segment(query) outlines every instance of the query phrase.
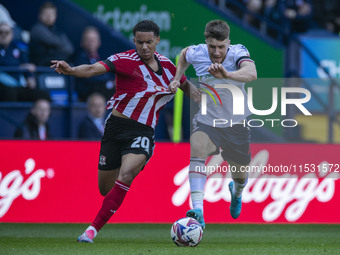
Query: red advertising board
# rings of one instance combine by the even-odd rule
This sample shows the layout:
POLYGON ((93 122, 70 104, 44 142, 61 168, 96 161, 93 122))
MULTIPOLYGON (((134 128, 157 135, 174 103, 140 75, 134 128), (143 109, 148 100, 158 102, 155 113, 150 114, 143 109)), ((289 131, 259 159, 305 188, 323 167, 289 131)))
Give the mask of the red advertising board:
MULTIPOLYGON (((205 188, 205 219, 207 223, 285 223, 289 222, 306 223, 340 223, 340 161, 339 157, 340 145, 300 144, 252 144, 252 161, 248 169, 250 176, 248 184, 243 193, 243 207, 241 215, 237 220, 232 219, 229 212, 230 195, 227 186, 230 181, 230 171, 219 155, 209 158, 206 165, 210 173, 205 188)), ((80 223, 91 222, 98 212, 103 198, 99 193, 97 185, 97 167, 100 142, 40 141, 0 141, 1 150, 0 175, 0 222, 67 222, 80 223)), ((146 167, 135 180, 130 189, 122 206, 109 222, 129 223, 145 222, 170 223, 184 216, 186 211, 190 208, 190 192, 187 174, 189 162, 189 144, 157 143, 153 156, 146 167)))

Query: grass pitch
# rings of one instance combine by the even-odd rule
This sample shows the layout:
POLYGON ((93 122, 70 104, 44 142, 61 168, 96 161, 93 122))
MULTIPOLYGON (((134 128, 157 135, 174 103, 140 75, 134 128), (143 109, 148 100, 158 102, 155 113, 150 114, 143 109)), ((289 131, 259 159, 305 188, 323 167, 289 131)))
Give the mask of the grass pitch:
POLYGON ((340 254, 340 225, 289 225, 281 224, 273 225, 269 224, 255 225, 242 224, 238 225, 220 225, 208 224, 203 237, 203 241, 196 247, 176 247, 170 237, 170 224, 107 224, 99 233, 94 244, 80 243, 75 241, 88 225, 76 224, 16 224, 0 223, 0 254, 13 254, 17 255, 42 254, 122 254, 126 255, 131 254, 135 255, 190 254, 200 255, 225 254, 250 255, 261 254, 309 254, 340 254))

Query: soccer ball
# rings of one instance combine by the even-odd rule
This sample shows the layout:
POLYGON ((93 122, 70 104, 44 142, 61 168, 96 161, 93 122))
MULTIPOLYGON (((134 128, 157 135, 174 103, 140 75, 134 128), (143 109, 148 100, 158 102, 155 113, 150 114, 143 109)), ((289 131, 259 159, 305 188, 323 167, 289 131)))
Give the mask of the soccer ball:
POLYGON ((203 230, 201 226, 198 221, 194 219, 189 217, 185 217, 178 220, 172 225, 170 234, 173 241, 177 246, 189 247, 193 247, 198 245, 201 241, 203 236, 203 230))

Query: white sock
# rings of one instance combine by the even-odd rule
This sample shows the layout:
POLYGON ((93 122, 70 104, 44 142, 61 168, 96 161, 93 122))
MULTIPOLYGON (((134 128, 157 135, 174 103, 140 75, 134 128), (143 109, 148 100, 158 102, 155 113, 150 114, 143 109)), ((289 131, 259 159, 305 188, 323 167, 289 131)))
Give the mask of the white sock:
POLYGON ((205 160, 203 159, 195 158, 191 158, 190 160, 189 173, 189 178, 191 193, 191 197, 194 210, 195 209, 201 209, 203 213, 203 210, 204 188, 206 182, 207 176, 207 174, 205 170, 205 160))
POLYGON ((193 208, 196 209, 200 209, 202 212, 203 214, 203 201, 204 195, 203 191, 199 192, 191 192, 191 196, 193 208))
POLYGON ((88 230, 92 230, 94 233, 94 237, 92 238, 95 238, 97 234, 97 230, 92 226, 90 226, 85 230, 87 231, 88 230))
POLYGON ((244 187, 247 185, 248 181, 248 179, 246 179, 245 182, 241 183, 237 182, 234 180, 233 190, 233 194, 237 197, 241 197, 244 187))

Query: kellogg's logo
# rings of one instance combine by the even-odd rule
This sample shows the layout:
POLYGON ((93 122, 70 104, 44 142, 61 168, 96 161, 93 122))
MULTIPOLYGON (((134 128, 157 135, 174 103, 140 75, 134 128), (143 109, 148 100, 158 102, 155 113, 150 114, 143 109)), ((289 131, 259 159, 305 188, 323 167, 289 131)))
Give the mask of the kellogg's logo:
MULTIPOLYGON (((324 203, 329 201, 333 198, 335 191, 335 181, 340 178, 340 174, 336 172, 330 172, 319 176, 315 173, 309 173, 299 176, 290 173, 286 173, 277 178, 277 175, 257 173, 250 173, 248 183, 243 192, 242 199, 243 203, 248 203, 252 202, 259 203, 264 203, 269 197, 272 201, 265 206, 262 215, 264 221, 269 222, 276 221, 283 213, 286 220, 290 222, 296 221, 303 215, 311 201, 315 199, 320 202, 324 203)), ((204 199, 211 203, 217 202, 223 200, 230 203, 230 194, 228 190, 228 185, 231 180, 230 172, 226 174, 220 173, 211 173, 208 177, 206 182, 204 199)), ((173 181, 178 188, 172 196, 172 203, 176 206, 181 206, 190 198, 190 188, 188 178, 188 171, 189 165, 178 172, 175 176, 173 181)), ((264 166, 268 163, 269 153, 267 150, 262 150, 256 154, 250 163, 250 166, 264 166)), ((211 158, 208 165, 222 164, 223 160, 219 154, 211 158)), ((326 161, 319 163, 324 165, 328 163, 326 161)))
POLYGON ((21 170, 16 170, 10 171, 6 176, 0 171, 0 218, 4 216, 10 208, 15 199, 21 195, 24 199, 28 200, 32 200, 38 197, 40 193, 41 187, 41 180, 46 177, 50 179, 54 177, 54 170, 50 168, 46 170, 40 169, 35 170, 36 163, 34 159, 30 158, 25 161, 25 169, 23 174, 21 170))

